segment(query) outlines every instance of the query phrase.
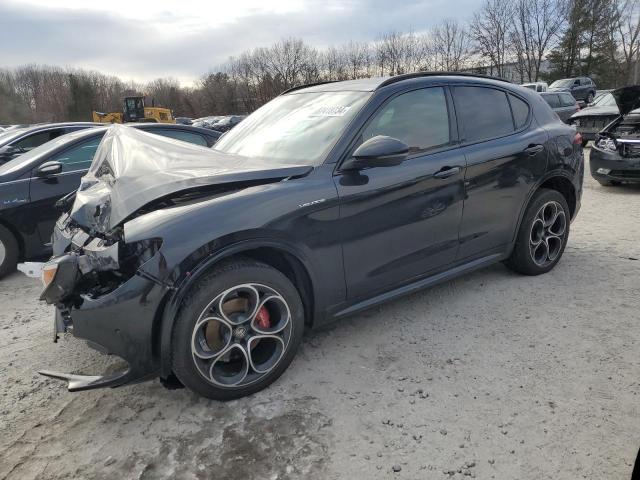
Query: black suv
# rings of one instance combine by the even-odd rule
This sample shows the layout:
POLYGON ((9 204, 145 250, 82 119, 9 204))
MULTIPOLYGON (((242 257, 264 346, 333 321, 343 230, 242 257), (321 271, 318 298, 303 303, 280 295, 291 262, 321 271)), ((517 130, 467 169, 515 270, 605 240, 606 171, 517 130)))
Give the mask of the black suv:
POLYGON ((129 368, 98 378, 50 372, 41 373, 68 380, 70 390, 117 386, 158 376, 214 399, 238 398, 264 388, 282 374, 294 357, 305 328, 315 327, 499 261, 528 276, 549 272, 560 259, 568 239, 570 222, 579 210, 583 175, 582 143, 574 128, 562 123, 539 94, 504 81, 456 74, 416 74, 383 79, 369 79, 308 86, 289 90, 255 112, 228 133, 209 151, 196 151, 150 138, 126 127, 115 127, 104 140, 70 210, 59 219, 54 233, 54 257, 43 267, 43 300, 56 305, 55 332, 69 331, 125 359, 129 368))
POLYGON ((576 100, 585 102, 587 104, 592 103, 595 97, 597 88, 595 82, 587 77, 579 77, 575 78, 567 78, 554 81, 549 87, 549 91, 557 92, 562 91, 570 92, 576 100))

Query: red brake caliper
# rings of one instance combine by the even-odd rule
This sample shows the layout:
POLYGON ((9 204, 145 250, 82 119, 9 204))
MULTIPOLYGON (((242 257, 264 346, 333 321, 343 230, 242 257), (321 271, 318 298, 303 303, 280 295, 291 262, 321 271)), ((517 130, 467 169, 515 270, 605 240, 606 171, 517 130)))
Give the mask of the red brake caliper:
POLYGON ((259 310, 256 316, 256 321, 258 326, 262 329, 267 329, 271 327, 270 315, 268 310, 263 305, 259 310))

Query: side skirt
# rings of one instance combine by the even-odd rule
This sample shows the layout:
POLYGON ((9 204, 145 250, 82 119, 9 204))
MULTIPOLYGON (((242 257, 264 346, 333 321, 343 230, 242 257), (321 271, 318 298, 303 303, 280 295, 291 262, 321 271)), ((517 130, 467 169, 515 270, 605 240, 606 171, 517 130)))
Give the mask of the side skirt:
POLYGON ((367 299, 349 306, 335 313, 332 317, 335 319, 354 314, 381 304, 401 297, 459 276, 482 268, 498 262, 507 258, 508 254, 502 253, 496 253, 479 258, 428 277, 420 279, 414 282, 367 299))

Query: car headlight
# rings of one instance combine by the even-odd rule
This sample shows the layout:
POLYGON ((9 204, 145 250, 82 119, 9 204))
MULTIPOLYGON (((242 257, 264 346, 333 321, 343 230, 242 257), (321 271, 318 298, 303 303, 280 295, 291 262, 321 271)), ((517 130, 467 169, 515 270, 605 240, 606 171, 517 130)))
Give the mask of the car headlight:
POLYGON ((41 280, 45 289, 48 287, 55 278, 58 268, 58 262, 49 262, 44 265, 42 269, 41 276, 41 280))
POLYGON ((615 141, 613 139, 605 137, 598 140, 596 145, 599 149, 610 152, 616 152, 617 150, 615 141))

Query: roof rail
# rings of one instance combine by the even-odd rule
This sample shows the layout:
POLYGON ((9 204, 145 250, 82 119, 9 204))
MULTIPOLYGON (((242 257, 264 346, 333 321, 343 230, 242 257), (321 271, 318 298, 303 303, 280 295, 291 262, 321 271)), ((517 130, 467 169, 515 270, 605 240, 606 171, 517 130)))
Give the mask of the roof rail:
POLYGON ((461 72, 439 71, 426 71, 424 72, 417 72, 393 76, 389 78, 377 86, 376 89, 404 80, 415 78, 437 76, 459 76, 479 78, 489 79, 509 83, 513 82, 503 78, 486 75, 461 72))
POLYGON ((312 83, 295 86, 288 89, 280 93, 282 94, 279 95, 282 95, 298 90, 314 86, 326 84, 330 83, 334 83, 337 82, 332 80, 330 81, 323 81, 312 83))

